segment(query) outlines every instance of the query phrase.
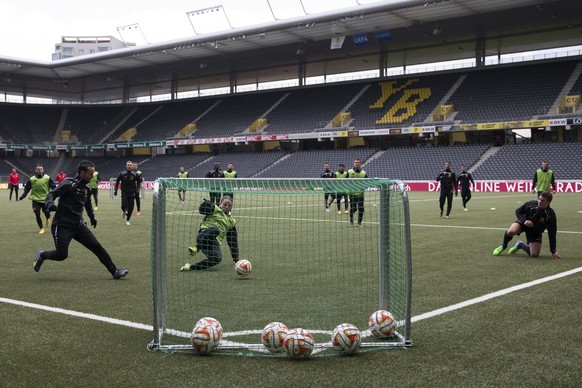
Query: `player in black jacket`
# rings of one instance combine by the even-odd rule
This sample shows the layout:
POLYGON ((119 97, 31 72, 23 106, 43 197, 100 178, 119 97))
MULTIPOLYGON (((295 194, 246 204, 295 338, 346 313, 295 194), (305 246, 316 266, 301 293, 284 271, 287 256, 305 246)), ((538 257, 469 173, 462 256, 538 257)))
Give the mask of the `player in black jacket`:
POLYGON ((73 178, 67 178, 46 196, 46 207, 51 211, 56 211, 51 227, 51 231, 53 236, 56 250, 50 251, 39 251, 34 262, 34 269, 37 273, 45 260, 63 261, 68 257, 69 243, 73 238, 95 254, 115 279, 119 279, 127 275, 128 271, 124 269, 118 269, 105 249, 97 240, 83 219, 82 214, 84 208, 90 220, 91 225, 95 228, 97 224, 90 201, 91 189, 88 184, 92 177, 95 170, 94 164, 89 161, 82 161, 78 166, 78 174, 73 178), (54 202, 59 197, 59 203, 57 207, 54 202))
MULTIPOLYGON (((215 162, 213 170, 207 173, 205 177, 208 178, 225 178, 224 174, 221 169, 221 166, 219 162, 215 162)), ((210 201, 214 203, 218 206, 220 205, 221 193, 218 189, 214 191, 210 191, 209 196, 210 194, 210 201)))
POLYGON ((471 197, 471 183, 475 188, 475 183, 473 177, 471 173, 467 172, 465 165, 461 165, 461 171, 457 178, 457 188, 460 184, 460 188, 462 200, 462 204, 464 211, 468 211, 467 204, 471 197))
POLYGON ((114 195, 117 196, 119 186, 121 186, 122 198, 121 208, 122 210, 122 217, 125 221, 126 225, 130 225, 130 221, 134 207, 135 196, 140 194, 139 193, 140 178, 135 173, 132 162, 128 161, 126 164, 126 171, 118 176, 114 188, 114 195))
POLYGON ((451 210, 452 206, 453 194, 453 188, 455 196, 457 196, 458 192, 456 174, 450 170, 450 162, 446 161, 444 168, 435 179, 437 182, 440 181, 440 195, 439 199, 440 213, 440 217, 444 216, 443 215, 445 199, 447 202, 447 208, 446 217, 448 220, 451 210))
POLYGON ((530 257, 538 257, 541 251, 542 235, 547 228, 551 254, 554 259, 561 259, 561 255, 556 250, 557 219, 554 210, 549 206, 554 196, 549 192, 543 192, 539 195, 538 200, 529 201, 517 208, 515 212, 517 219, 508 229, 505 233, 503 239, 503 243, 493 251, 493 256, 498 256, 507 246, 515 234, 519 236, 522 232, 526 232, 527 245, 520 240, 507 252, 510 254, 514 254, 520 249, 524 250, 530 257))
MULTIPOLYGON (((324 208, 325 212, 330 212, 330 208, 333 203, 335 199, 335 193, 333 192, 325 192, 324 195, 324 208), (331 197, 331 201, 327 200, 331 197)), ((324 167, 324 169, 320 177, 326 179, 331 178, 335 178, 335 174, 330 170, 330 167, 328 163, 324 163, 323 169, 324 167)))

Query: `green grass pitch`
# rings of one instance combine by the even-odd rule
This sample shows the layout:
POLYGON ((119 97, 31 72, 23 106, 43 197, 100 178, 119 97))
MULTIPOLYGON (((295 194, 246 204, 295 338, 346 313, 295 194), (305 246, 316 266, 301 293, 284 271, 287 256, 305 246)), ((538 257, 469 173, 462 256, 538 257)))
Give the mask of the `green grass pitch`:
MULTIPOLYGON (((47 262, 39 273, 33 272, 32 263, 37 249, 53 249, 51 233, 39 235, 29 200, 8 202, 8 191, 0 191, 1 224, 0 229, 0 326, 2 342, 0 349, 0 378, 3 386, 174 386, 317 386, 389 385, 416 386, 578 386, 582 378, 582 332, 579 325, 582 312, 582 271, 431 317, 421 315, 489 294, 582 267, 582 194, 557 194, 552 204, 558 216, 558 249, 564 260, 553 260, 549 253, 546 234, 540 258, 528 258, 524 254, 492 256, 491 251, 500 244, 503 232, 514 219, 514 209, 535 195, 508 193, 474 193, 467 212, 462 211, 459 197, 455 198, 451 219, 439 218, 438 193, 410 193, 413 269, 412 347, 407 349, 367 352, 351 357, 322 357, 299 362, 277 357, 242 357, 221 354, 205 357, 181 353, 147 352, 146 347, 153 337, 150 331, 42 309, 38 305, 148 325, 152 325, 152 305, 150 271, 151 193, 142 201, 142 216, 133 215, 131 227, 121 221, 119 199, 113 200, 102 190, 95 234, 110 253, 118 266, 131 270, 126 280, 114 281, 94 256, 75 242, 71 242, 69 258, 61 263, 47 262)), ((215 271, 226 276, 232 270, 229 254, 215 271)), ((357 229, 345 224, 345 237, 353 235, 357 229)), ((292 247, 282 246, 283 251, 292 251, 292 247)), ((295 212, 297 218, 309 216, 295 212)))

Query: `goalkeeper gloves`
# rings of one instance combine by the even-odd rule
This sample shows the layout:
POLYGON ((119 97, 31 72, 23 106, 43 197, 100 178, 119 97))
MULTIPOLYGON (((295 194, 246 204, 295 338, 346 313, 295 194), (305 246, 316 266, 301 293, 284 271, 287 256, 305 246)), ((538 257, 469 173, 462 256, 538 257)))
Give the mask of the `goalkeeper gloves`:
POLYGON ((199 213, 204 215, 208 215, 213 213, 212 212, 214 211, 214 203, 206 199, 205 198, 199 207, 199 213))
POLYGON ((97 220, 94 218, 93 217, 90 221, 91 226, 94 228, 96 228, 97 224, 97 220))

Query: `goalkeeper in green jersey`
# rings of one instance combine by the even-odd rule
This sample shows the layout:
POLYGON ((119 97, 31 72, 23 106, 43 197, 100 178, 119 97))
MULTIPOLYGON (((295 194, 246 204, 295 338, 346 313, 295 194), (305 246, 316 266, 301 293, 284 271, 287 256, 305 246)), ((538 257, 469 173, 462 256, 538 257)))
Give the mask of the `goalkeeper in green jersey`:
POLYGON ((232 208, 232 199, 228 196, 223 196, 218 207, 212 202, 205 199, 199 207, 199 213, 205 216, 200 226, 196 240, 196 246, 187 248, 191 255, 195 256, 198 252, 202 252, 207 258, 195 264, 186 264, 181 267, 179 271, 203 270, 214 266, 218 264, 222 261, 222 254, 220 246, 221 242, 225 239, 229 247, 233 261, 237 262, 239 254, 236 225, 236 221, 230 213, 232 208))

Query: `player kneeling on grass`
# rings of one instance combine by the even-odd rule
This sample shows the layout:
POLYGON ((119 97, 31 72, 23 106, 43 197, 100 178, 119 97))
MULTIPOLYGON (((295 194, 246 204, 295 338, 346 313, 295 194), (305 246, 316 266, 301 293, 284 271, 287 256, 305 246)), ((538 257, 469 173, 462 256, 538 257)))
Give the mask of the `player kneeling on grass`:
POLYGON ((220 263, 222 259, 222 255, 220 245, 225 238, 229 247, 233 261, 238 262, 238 245, 237 238, 236 221, 230 213, 232 209, 232 198, 225 196, 221 199, 219 207, 212 202, 205 199, 199 207, 199 213, 205 216, 200 226, 196 240, 196 246, 187 248, 192 256, 201 251, 207 258, 195 264, 186 264, 181 267, 179 271, 202 270, 215 266, 220 263))
POLYGON ((506 249, 508 244, 515 235, 519 235, 523 232, 526 232, 527 245, 520 240, 507 252, 514 255, 520 248, 532 257, 538 257, 541 250, 542 234, 547 228, 552 257, 556 259, 561 259, 561 255, 556 250, 557 219, 554 210, 549 206, 554 196, 549 192, 542 192, 536 200, 529 201, 525 203, 515 211, 517 219, 508 229, 505 233, 503 239, 503 243, 492 252, 494 256, 500 255, 502 251, 506 249))
POLYGON ((56 250, 50 251, 39 251, 34 262, 34 269, 37 273, 45 260, 61 261, 67 259, 70 242, 73 238, 94 253, 115 279, 121 278, 127 275, 128 271, 116 267, 108 253, 95 237, 82 218, 82 212, 84 207, 90 220, 91 226, 96 227, 97 223, 90 201, 91 189, 89 183, 95 170, 94 164, 89 161, 82 161, 78 166, 78 174, 73 178, 67 178, 52 191, 47 196, 45 204, 48 211, 56 211, 51 228, 56 250), (54 202, 59 197, 59 203, 57 207, 54 202))

